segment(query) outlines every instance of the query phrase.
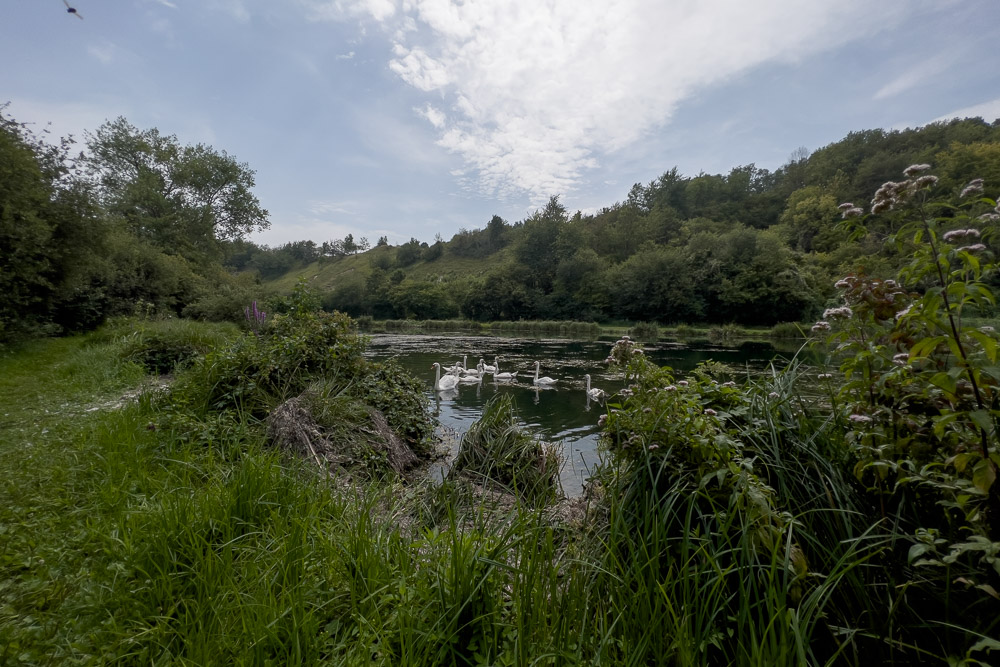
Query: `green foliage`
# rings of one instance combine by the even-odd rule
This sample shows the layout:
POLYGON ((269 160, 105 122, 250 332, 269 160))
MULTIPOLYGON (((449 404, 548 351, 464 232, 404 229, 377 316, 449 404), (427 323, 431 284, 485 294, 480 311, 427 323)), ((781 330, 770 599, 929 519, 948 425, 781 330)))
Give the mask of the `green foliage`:
POLYGON ((803 325, 793 322, 782 322, 774 325, 771 329, 770 334, 772 338, 790 339, 799 338, 806 338, 805 330, 803 325))
POLYGON ((362 375, 348 388, 351 394, 384 414, 392 430, 417 447, 417 453, 429 454, 433 425, 427 414, 425 401, 423 397, 424 385, 418 380, 404 371, 395 361, 389 360, 383 362, 366 364, 362 375))
POLYGON ((481 416, 462 436, 458 454, 449 471, 449 478, 465 476, 485 484, 498 484, 533 503, 543 503, 553 500, 558 490, 560 461, 554 450, 523 431, 517 422, 513 400, 508 394, 501 394, 490 400, 484 408, 481 416))
POLYGON ((251 191, 254 183, 252 170, 225 153, 219 153, 206 145, 182 146, 174 135, 163 136, 155 128, 142 131, 128 123, 123 117, 103 124, 89 137, 87 163, 91 172, 100 184, 102 202, 110 212, 124 220, 133 234, 152 243, 161 250, 193 259, 202 259, 217 254, 217 239, 239 239, 252 232, 268 228, 267 214, 251 191))
POLYGON ((172 400, 178 409, 190 409, 199 415, 220 411, 244 412, 262 418, 274 407, 283 401, 298 395, 316 378, 349 381, 359 375, 364 365, 362 354, 365 343, 355 332, 350 318, 343 314, 295 310, 289 314, 279 314, 269 318, 269 325, 259 334, 245 334, 228 346, 210 353, 200 360, 185 374, 179 378, 172 393, 172 400))
POLYGON ((649 341, 654 342, 658 340, 659 336, 659 327, 653 323, 641 322, 638 323, 630 329, 629 333, 638 340, 643 341, 649 341))
POLYGON ((163 374, 191 365, 196 359, 219 347, 223 346, 236 337, 238 330, 235 325, 217 325, 210 328, 191 321, 175 319, 146 320, 135 318, 124 318, 110 322, 95 334, 94 340, 113 340, 118 345, 122 359, 136 363, 150 373, 163 374))

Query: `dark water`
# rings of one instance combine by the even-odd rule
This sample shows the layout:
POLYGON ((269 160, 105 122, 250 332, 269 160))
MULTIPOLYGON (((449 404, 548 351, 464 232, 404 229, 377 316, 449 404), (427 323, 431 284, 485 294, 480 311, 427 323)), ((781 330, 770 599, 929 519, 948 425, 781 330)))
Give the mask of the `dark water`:
MULTIPOLYGON (((485 403, 499 393, 510 394, 514 400, 518 416, 530 433, 543 440, 561 446, 564 463, 561 477, 564 491, 569 496, 579 495, 591 468, 598 462, 598 418, 605 410, 604 405, 590 400, 585 392, 584 374, 591 374, 592 387, 599 387, 611 395, 623 386, 621 374, 611 370, 603 363, 610 351, 615 339, 575 340, 548 338, 519 338, 449 335, 374 334, 367 353, 374 358, 395 357, 404 368, 424 382, 434 415, 445 430, 460 436, 478 418, 485 403), (502 372, 519 372, 516 382, 496 383, 490 374, 479 384, 464 384, 450 392, 435 392, 433 362, 449 367, 464 357, 468 356, 468 366, 473 369, 481 357, 490 365, 496 355, 502 372), (535 360, 541 362, 541 375, 559 380, 553 388, 536 388, 532 384, 535 360)), ((745 343, 739 346, 713 345, 706 342, 643 344, 648 359, 659 365, 673 367, 680 377, 701 362, 711 360, 728 364, 738 374, 763 372, 780 352, 768 343, 745 343)))

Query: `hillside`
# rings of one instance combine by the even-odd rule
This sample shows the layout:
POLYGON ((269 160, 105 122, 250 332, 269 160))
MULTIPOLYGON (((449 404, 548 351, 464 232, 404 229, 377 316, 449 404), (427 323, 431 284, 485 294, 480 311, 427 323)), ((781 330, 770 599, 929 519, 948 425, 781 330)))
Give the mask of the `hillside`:
POLYGON ((738 323, 752 326, 806 320, 820 313, 833 294, 833 282, 850 272, 886 277, 898 268, 899 256, 883 243, 892 228, 874 228, 852 241, 839 206, 842 202, 867 202, 883 183, 899 180, 908 164, 930 163, 935 180, 930 196, 956 196, 974 178, 984 178, 987 198, 1000 194, 1000 126, 969 118, 904 131, 859 131, 773 172, 750 165, 733 168, 729 174, 686 177, 671 169, 647 185, 635 184, 625 199, 590 215, 570 214, 556 197, 525 220, 511 223, 494 216, 483 229, 464 229, 450 239, 430 245, 416 240, 394 247, 384 244, 363 252, 344 253, 342 247, 356 247, 352 237, 331 243, 297 242, 277 248, 240 247, 229 263, 234 269, 256 271, 270 289, 286 294, 301 277, 322 292, 324 307, 377 318, 436 319, 462 317, 478 320, 552 319, 594 321, 626 320, 671 323, 738 323))

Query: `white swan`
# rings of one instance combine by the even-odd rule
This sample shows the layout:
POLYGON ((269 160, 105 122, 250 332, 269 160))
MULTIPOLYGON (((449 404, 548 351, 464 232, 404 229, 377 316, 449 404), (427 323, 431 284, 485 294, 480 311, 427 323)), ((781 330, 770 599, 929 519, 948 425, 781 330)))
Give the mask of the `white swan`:
POLYGON ((447 373, 457 373, 462 371, 466 368, 467 356, 464 356, 462 362, 456 362, 456 364, 452 366, 441 368, 447 373))
POLYGON ((595 400, 603 400, 606 396, 606 392, 599 388, 591 388, 591 377, 588 373, 584 378, 586 382, 586 392, 589 398, 595 400))
POLYGON ((536 361, 535 364, 535 374, 534 378, 533 383, 538 386, 547 386, 555 384, 558 381, 548 376, 539 377, 540 367, 540 362, 536 361))
POLYGON ((468 370, 462 369, 461 373, 463 377, 472 377, 477 378, 483 374, 482 359, 475 369, 468 370))
POLYGON ((493 373, 494 381, 500 381, 500 382, 516 380, 518 372, 501 372, 499 368, 499 364, 497 359, 495 357, 495 369, 496 369, 493 373))
POLYGON ((482 372, 483 368, 482 362, 480 362, 475 371, 469 371, 457 380, 463 384, 474 384, 477 382, 482 382, 484 373, 482 372))
POLYGON ((434 389, 438 391, 447 391, 455 388, 458 382, 458 377, 450 373, 443 376, 441 374, 441 366, 438 362, 434 362, 432 366, 436 369, 434 389))
POLYGON ((494 365, 486 365, 481 357, 479 364, 482 366, 483 372, 493 374, 497 373, 498 367, 498 357, 494 356, 494 365))

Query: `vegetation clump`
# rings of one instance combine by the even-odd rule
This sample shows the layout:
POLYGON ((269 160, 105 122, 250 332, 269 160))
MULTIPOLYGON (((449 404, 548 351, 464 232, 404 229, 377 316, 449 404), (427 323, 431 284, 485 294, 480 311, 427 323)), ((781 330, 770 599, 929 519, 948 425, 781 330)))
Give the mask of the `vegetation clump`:
POLYGON ((481 416, 462 437, 458 454, 449 473, 450 478, 461 476, 486 484, 497 484, 534 504, 554 500, 559 490, 559 476, 560 460, 554 449, 524 432, 516 420, 513 401, 508 394, 500 394, 487 403, 481 416))

